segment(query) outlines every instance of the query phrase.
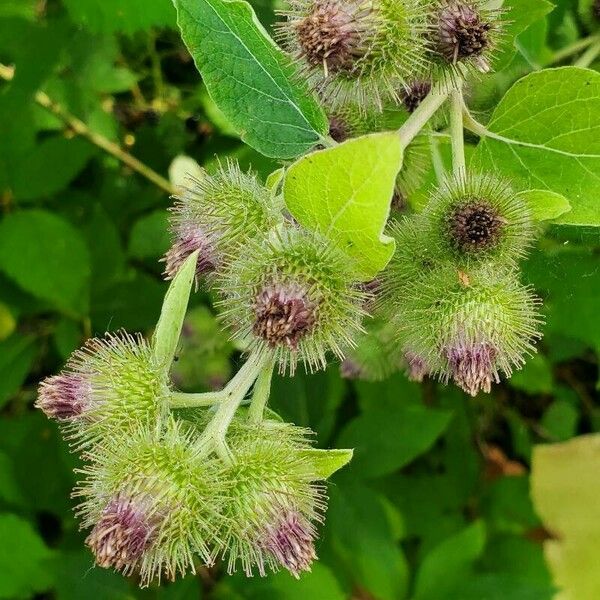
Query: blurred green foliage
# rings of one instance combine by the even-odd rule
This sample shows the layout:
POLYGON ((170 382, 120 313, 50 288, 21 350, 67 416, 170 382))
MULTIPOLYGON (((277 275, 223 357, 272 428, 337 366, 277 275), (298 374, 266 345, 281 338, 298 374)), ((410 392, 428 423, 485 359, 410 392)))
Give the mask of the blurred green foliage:
MULTIPOLYGON (((0 85, 0 598, 54 598, 58 600, 148 598, 167 600, 215 599, 422 600, 543 600, 553 597, 551 578, 543 559, 542 542, 547 536, 528 496, 530 464, 534 444, 562 441, 582 433, 600 431, 597 352, 600 348, 598 233, 584 228, 548 228, 525 268, 526 278, 544 298, 546 326, 540 354, 508 383, 474 400, 430 381, 419 387, 398 374, 382 384, 342 381, 335 365, 324 373, 275 379, 271 406, 286 419, 315 429, 320 447, 356 447, 354 462, 334 477, 327 520, 319 548, 320 562, 297 582, 284 573, 266 579, 225 576, 221 566, 163 587, 139 591, 135 582, 93 566, 72 514, 75 459, 51 422, 32 408, 38 380, 56 371, 87 336, 121 328, 148 333, 157 319, 165 289, 158 260, 168 244, 165 233, 167 194, 79 135, 34 100, 40 89, 95 132, 122 146, 164 177, 174 157, 185 153, 210 169, 216 157, 237 157, 243 168, 251 165, 264 177, 279 165, 241 143, 209 98, 175 27, 175 13, 169 0, 0 0, 0 64, 16 66, 13 80, 0 85)), ((582 36, 573 1, 563 0, 547 17, 544 10, 517 38, 519 52, 502 57, 507 67, 472 90, 473 103, 483 115, 489 114, 511 82, 548 61, 556 50, 582 36)), ((173 375, 182 387, 219 388, 240 361, 215 323, 209 297, 196 293, 182 341, 182 358, 173 375)), ((253 3, 263 24, 273 23, 274 13, 270 0, 253 3)))

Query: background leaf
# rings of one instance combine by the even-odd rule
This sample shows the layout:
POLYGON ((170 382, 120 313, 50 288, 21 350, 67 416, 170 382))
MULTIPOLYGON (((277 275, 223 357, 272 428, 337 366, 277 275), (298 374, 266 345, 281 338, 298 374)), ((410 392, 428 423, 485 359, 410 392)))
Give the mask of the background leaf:
POLYGON ((80 314, 86 309, 88 302, 90 267, 88 250, 78 231, 62 218, 42 210, 15 212, 0 223, 0 269, 24 289, 37 297, 50 302, 58 308, 72 314, 80 314))

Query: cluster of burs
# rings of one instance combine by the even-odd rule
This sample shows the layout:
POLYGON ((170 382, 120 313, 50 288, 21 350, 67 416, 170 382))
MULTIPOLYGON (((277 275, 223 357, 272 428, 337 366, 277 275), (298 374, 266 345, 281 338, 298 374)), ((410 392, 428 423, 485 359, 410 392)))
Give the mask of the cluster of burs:
MULTIPOLYGON (((522 364, 538 333, 537 300, 519 281, 518 265, 532 241, 533 227, 529 210, 509 184, 486 174, 457 173, 433 190, 423 211, 388 224, 398 248, 389 266, 373 281, 366 283, 356 276, 360 271, 335 240, 300 226, 285 209, 277 172, 265 184, 230 162, 192 182, 180 195, 172 212, 173 245, 164 258, 166 278, 173 279, 191 264, 195 280, 211 290, 222 322, 248 360, 224 391, 206 397, 206 408, 182 410, 169 378, 170 360, 166 363, 152 342, 122 332, 89 341, 71 357, 63 372, 43 381, 37 405, 50 417, 58 420, 84 464, 74 496, 81 500, 77 510, 98 565, 138 574, 142 584, 194 570, 195 563, 210 565, 222 557, 230 572, 239 567, 248 575, 284 567, 296 576, 309 568, 315 557, 316 528, 325 510, 324 475, 315 462, 309 431, 264 415, 261 405, 238 409, 238 403, 251 388, 267 397, 273 367, 293 375, 298 363, 311 372, 325 367, 331 354, 339 359, 346 375, 382 378, 403 365, 417 381, 428 375, 453 381, 471 394, 489 390, 492 383, 522 364)), ((280 30, 286 46, 304 66, 302 70, 331 114, 331 136, 337 140, 395 127, 389 119, 407 119, 435 84, 452 86, 461 79, 489 69, 501 30, 502 14, 480 0, 303 0, 292 2, 280 30)), ((393 204, 401 206, 419 185, 428 163, 427 131, 407 149, 393 204)), ((444 126, 441 121, 428 123, 428 132, 444 126)))

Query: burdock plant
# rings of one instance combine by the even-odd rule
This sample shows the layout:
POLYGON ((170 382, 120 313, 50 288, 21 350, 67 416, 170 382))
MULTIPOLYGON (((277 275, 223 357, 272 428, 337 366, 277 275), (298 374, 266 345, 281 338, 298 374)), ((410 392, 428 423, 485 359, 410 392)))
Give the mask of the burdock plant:
MULTIPOLYGON (((516 151, 547 152, 549 146, 508 137, 513 125, 504 112, 486 128, 469 114, 463 96, 464 84, 494 67, 493 56, 502 39, 504 13, 481 0, 293 0, 283 8, 282 48, 274 43, 243 1, 213 3, 175 0, 183 35, 215 103, 248 144, 282 164, 264 180, 232 161, 190 180, 176 198, 171 217, 172 244, 165 256, 165 278, 171 281, 152 340, 122 332, 92 340, 73 355, 62 372, 41 383, 37 405, 61 426, 85 462, 75 494, 80 499, 79 514, 97 565, 139 575, 142 585, 223 561, 229 572, 264 575, 281 568, 300 578, 316 558, 320 525, 326 514, 326 479, 350 460, 353 451, 316 450, 309 430, 284 422, 267 408, 274 370, 293 376, 300 367, 311 373, 337 360, 346 378, 383 379, 400 368, 415 382, 431 376, 473 395, 485 391, 523 365, 540 337, 540 303, 532 289, 523 283, 520 268, 542 220, 548 219, 549 182, 528 191, 531 175, 475 157, 473 167, 466 161, 464 128, 516 151), (175 387, 171 372, 193 283, 211 290, 218 318, 235 343, 239 368, 221 390, 185 394, 175 387), (389 220, 392 202, 405 213, 389 220), (447 119, 435 118, 443 106, 447 119)), ((574 159, 572 147, 555 146, 551 152, 574 159)), ((533 130, 548 131, 530 116, 533 130)), ((572 78, 592 77, 578 68, 572 78)))

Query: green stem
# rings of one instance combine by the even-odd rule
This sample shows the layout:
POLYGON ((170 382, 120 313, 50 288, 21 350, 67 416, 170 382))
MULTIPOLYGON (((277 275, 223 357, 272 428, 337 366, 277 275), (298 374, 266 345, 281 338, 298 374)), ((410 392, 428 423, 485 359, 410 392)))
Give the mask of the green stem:
POLYGON ((217 392, 197 393, 172 392, 170 395, 169 404, 171 409, 209 407, 218 404, 223 401, 224 395, 222 391, 217 392))
POLYGON ((440 151, 439 142, 436 136, 430 131, 429 137, 430 147, 432 162, 437 181, 441 184, 445 180, 446 176, 446 172, 444 162, 440 151))
POLYGON ((578 40, 574 43, 556 52, 551 59, 544 64, 545 68, 558 63, 584 50, 596 42, 598 39, 598 35, 594 35, 578 40))
POLYGON ((404 150, 409 145, 448 97, 449 92, 440 84, 436 84, 431 90, 427 97, 423 100, 417 108, 398 131, 404 150))
POLYGON ((579 67, 586 68, 590 66, 600 54, 600 39, 597 39, 594 44, 590 46, 586 52, 576 61, 575 60, 574 66, 579 67))
POLYGON ((248 418, 249 422, 256 424, 260 423, 263 419, 264 411, 268 401, 270 394, 272 377, 275 365, 274 358, 263 368, 257 379, 253 391, 252 399, 248 413, 248 418))
POLYGON ((206 427, 198 442, 201 455, 207 455, 214 451, 228 465, 232 464, 233 458, 225 439, 226 433, 233 418, 244 397, 268 363, 272 357, 261 352, 255 352, 249 356, 246 362, 222 392, 218 392, 221 396, 221 400, 213 417, 206 427))
POLYGON ((452 149, 453 173, 457 176, 463 176, 466 172, 466 166, 464 140, 463 115, 463 106, 464 104, 462 90, 460 87, 451 92, 450 113, 450 126, 452 149))

